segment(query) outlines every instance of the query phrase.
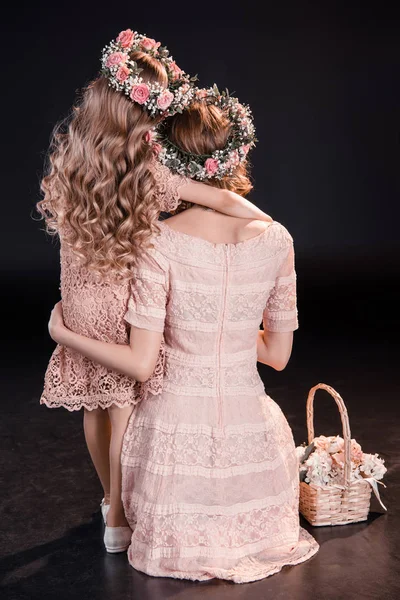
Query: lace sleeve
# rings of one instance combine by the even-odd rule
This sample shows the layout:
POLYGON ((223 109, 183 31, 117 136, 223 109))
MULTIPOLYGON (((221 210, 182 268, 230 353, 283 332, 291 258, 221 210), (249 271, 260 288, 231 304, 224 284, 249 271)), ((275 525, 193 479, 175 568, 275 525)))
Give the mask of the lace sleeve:
POLYGON ((185 177, 180 175, 174 174, 166 167, 154 159, 154 174, 156 181, 156 193, 159 198, 162 210, 166 212, 172 212, 176 210, 180 202, 180 188, 188 183, 189 180, 185 177))
POLYGON ((279 267, 275 280, 275 284, 270 294, 264 311, 263 320, 264 329, 274 332, 287 332, 294 331, 299 328, 298 319, 296 285, 296 275, 294 261, 294 252, 293 243, 290 243, 286 250, 282 250, 283 259, 279 267))
POLYGON ((137 267, 133 271, 133 275, 130 296, 128 302, 128 309, 125 315, 125 320, 133 326, 147 330, 163 332, 166 313, 166 306, 168 290, 168 266, 164 258, 154 250, 150 250, 141 260, 137 267))

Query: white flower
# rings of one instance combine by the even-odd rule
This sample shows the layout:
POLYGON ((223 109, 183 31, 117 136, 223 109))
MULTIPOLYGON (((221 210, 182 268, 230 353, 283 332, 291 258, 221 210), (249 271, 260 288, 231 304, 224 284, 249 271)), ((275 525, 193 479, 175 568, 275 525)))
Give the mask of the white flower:
POLYGON ((328 484, 330 480, 330 473, 332 465, 332 459, 326 451, 322 450, 313 451, 305 462, 305 466, 307 467, 307 471, 305 481, 308 483, 313 483, 317 485, 324 486, 328 484))
POLYGON ((368 477, 372 477, 378 480, 382 479, 382 478, 387 471, 387 469, 384 465, 384 459, 379 458, 378 454, 364 454, 362 463, 359 467, 363 474, 368 477))
POLYGON ((328 450, 330 454, 335 454, 333 453, 340 452, 344 447, 344 441, 342 437, 338 436, 330 436, 330 443, 329 448, 328 450))

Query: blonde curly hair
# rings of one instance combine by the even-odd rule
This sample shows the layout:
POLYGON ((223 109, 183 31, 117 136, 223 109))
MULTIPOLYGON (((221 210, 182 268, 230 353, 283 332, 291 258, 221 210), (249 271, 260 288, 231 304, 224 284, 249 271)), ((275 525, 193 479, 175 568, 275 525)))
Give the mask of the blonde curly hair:
MULTIPOLYGON (((151 237, 158 229, 157 223, 161 209, 156 193, 156 184, 151 165, 153 158, 151 146, 145 139, 146 135, 159 121, 160 117, 154 117, 123 95, 110 88, 106 77, 98 77, 84 90, 81 100, 73 110, 68 120, 55 128, 50 146, 48 172, 40 183, 44 197, 37 205, 37 209, 45 220, 47 232, 58 235, 80 259, 83 265, 104 275, 131 276, 130 270, 142 253, 150 244, 151 237)), ((157 82, 167 88, 168 78, 165 69, 159 61, 147 54, 135 51, 131 57, 142 69, 141 76, 145 82, 157 82)))

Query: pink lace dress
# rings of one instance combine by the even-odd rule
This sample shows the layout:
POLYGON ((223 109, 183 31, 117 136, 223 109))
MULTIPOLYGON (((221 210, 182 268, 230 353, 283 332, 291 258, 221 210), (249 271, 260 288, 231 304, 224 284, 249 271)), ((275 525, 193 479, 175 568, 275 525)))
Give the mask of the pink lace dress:
MULTIPOLYGON (((90 410, 100 407, 104 409, 113 404, 120 406, 137 403, 149 393, 154 394, 161 392, 164 360, 163 348, 161 349, 154 375, 144 384, 139 384, 128 377, 108 369, 67 348, 57 345, 50 360, 45 376, 44 387, 40 402, 52 408, 63 407, 71 411, 78 410, 84 407, 90 410)), ((82 267, 71 250, 61 240, 61 291, 65 323, 72 331, 103 341, 117 343, 128 343, 129 327, 124 319, 131 287, 129 282, 118 283, 101 279, 97 274, 82 267)), ((154 169, 157 185, 157 193, 166 212, 175 210, 179 203, 179 188, 188 181, 184 178, 173 174, 166 168, 155 162, 154 169)))
POLYGON ((128 555, 131 566, 150 575, 199 580, 219 578, 241 583, 258 580, 277 572, 285 565, 292 565, 305 561, 318 551, 318 544, 299 524, 299 480, 294 441, 290 427, 279 406, 266 394, 257 370, 256 340, 260 322, 270 331, 290 331, 298 329, 293 241, 287 230, 277 222, 272 222, 263 234, 239 244, 214 244, 173 230, 164 222, 151 255, 143 259, 135 274, 135 282, 128 304, 127 321, 137 327, 164 332, 166 353, 163 388, 161 393, 137 405, 128 425, 122 452, 123 484, 123 502, 133 533, 128 555))

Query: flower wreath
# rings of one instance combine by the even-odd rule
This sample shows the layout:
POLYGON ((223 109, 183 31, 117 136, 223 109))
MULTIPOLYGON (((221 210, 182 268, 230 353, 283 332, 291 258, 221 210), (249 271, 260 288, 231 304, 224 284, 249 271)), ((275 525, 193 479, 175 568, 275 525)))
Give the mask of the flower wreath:
POLYGON ((217 150, 210 155, 200 155, 183 151, 169 140, 162 126, 158 130, 159 139, 161 146, 158 153, 159 161, 173 171, 181 175, 201 181, 209 179, 221 179, 227 175, 232 174, 236 167, 245 161, 249 150, 256 144, 255 128, 251 111, 249 107, 241 104, 237 98, 230 96, 227 90, 221 93, 215 84, 211 89, 197 89, 189 106, 194 102, 202 101, 210 105, 214 105, 223 110, 231 123, 232 127, 230 135, 226 145, 222 150, 217 150))
POLYGON ((111 87, 126 94, 132 101, 141 105, 153 116, 159 114, 170 116, 183 110, 190 102, 194 94, 193 83, 197 78, 191 77, 180 69, 169 53, 168 49, 152 39, 128 29, 121 32, 116 39, 103 48, 101 61, 102 65, 102 74, 108 78, 111 87), (160 61, 165 68, 168 76, 168 88, 164 87, 158 83, 146 83, 140 76, 141 69, 130 57, 134 51, 144 52, 160 61))

